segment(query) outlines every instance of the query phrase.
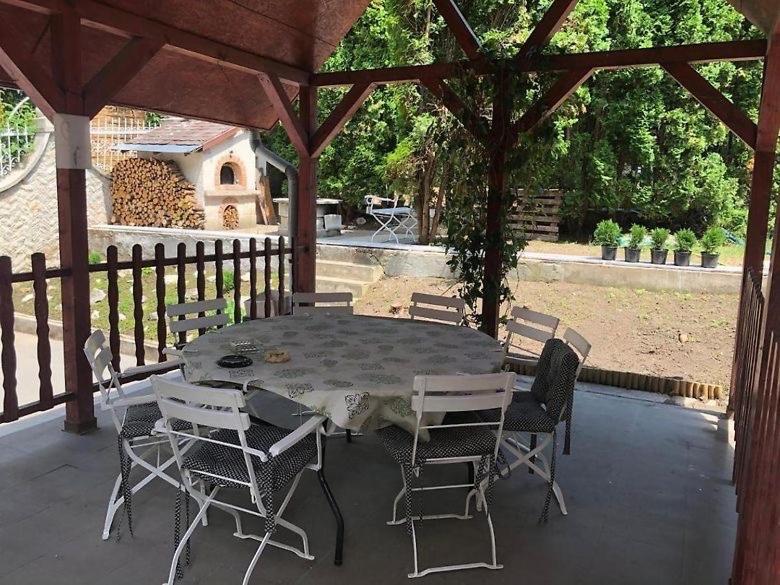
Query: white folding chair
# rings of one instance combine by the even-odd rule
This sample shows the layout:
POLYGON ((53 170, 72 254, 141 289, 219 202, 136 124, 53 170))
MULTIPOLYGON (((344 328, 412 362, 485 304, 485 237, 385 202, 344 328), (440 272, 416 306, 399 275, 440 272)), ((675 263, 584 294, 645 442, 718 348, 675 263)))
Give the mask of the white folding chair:
POLYGON ((309 315, 321 313, 334 314, 353 314, 354 310, 353 303, 353 296, 351 292, 329 292, 309 293, 295 292, 292 298, 292 309, 293 315, 309 315))
POLYGON ((258 560, 268 545, 292 552, 301 558, 312 560, 306 531, 284 519, 283 515, 297 487, 304 469, 320 472, 322 467, 321 430, 325 417, 313 416, 292 432, 263 422, 250 423, 249 415, 241 411, 245 406, 243 393, 239 390, 218 389, 152 377, 152 383, 163 419, 157 430, 168 435, 186 492, 198 503, 199 511, 177 544, 171 563, 167 585, 173 585, 180 557, 198 524, 212 506, 231 515, 236 525, 235 538, 260 541, 259 545, 244 575, 243 585, 247 585, 258 560), (244 507, 218 498, 223 488, 247 489, 254 507, 244 507), (263 535, 244 533, 240 512, 265 519, 265 530, 263 535), (277 527, 284 527, 301 539, 301 546, 297 547, 270 539, 277 527), (273 506, 273 493, 290 485, 278 508, 273 506), (179 446, 182 439, 191 440, 194 447, 186 458, 179 446), (177 429, 176 425, 183 421, 187 423, 187 430, 177 429), (201 433, 201 427, 209 427, 210 433, 201 433))
POLYGON ((463 324, 465 316, 465 301, 457 297, 450 297, 414 292, 411 297, 411 304, 409 308, 409 314, 411 319, 421 319, 430 320, 459 325, 463 324))
POLYGON ((557 317, 534 311, 526 307, 514 306, 511 311, 510 319, 507 323, 507 336, 505 341, 506 355, 506 362, 535 364, 538 360, 542 347, 546 341, 555 337, 560 321, 557 317))
POLYGON ((563 340, 573 349, 579 354, 580 362, 577 372, 577 376, 578 378, 583 366, 588 357, 591 350, 592 346, 584 337, 575 330, 571 328, 567 328, 564 333, 563 340))
MULTIPOLYGON (((568 455, 575 384, 580 362, 576 352, 560 339, 554 338, 547 341, 541 353, 535 378, 530 392, 515 393, 504 419, 502 447, 516 458, 508 465, 511 471, 525 464, 529 469, 529 473, 535 474, 548 483, 549 487, 541 519, 546 521, 551 499, 554 495, 563 514, 567 515, 567 511, 562 492, 555 478, 557 442, 556 429, 561 422, 566 422, 566 444, 563 452, 568 455), (543 452, 551 443, 552 453, 549 463, 543 452), (531 435, 528 444, 522 442, 521 435, 531 435)), ((482 420, 497 420, 494 413, 484 411, 481 415, 482 420)))
POLYGON ((397 427, 388 427, 378 431, 386 450, 401 467, 403 486, 393 503, 393 518, 388 524, 407 523, 412 537, 414 561, 414 570, 408 577, 420 577, 431 573, 476 568, 500 569, 496 556, 495 535, 485 491, 492 483, 499 444, 504 425, 504 414, 511 399, 515 373, 505 373, 480 375, 415 376, 411 406, 416 415, 415 435, 397 427), (492 554, 490 562, 474 562, 419 569, 415 521, 450 518, 470 519, 469 510, 472 496, 485 513, 489 528, 492 554), (464 514, 416 515, 412 508, 413 494, 434 490, 467 488, 464 514), (416 485, 422 466, 469 463, 474 469, 474 483, 428 486, 416 485), (466 415, 462 420, 432 424, 426 422, 431 413, 454 413, 458 416, 466 415), (497 414, 495 420, 485 421, 467 415, 482 410, 489 410, 497 414), (396 513, 398 502, 406 494, 406 520, 397 520, 396 513), (421 431, 430 435, 426 443, 419 440, 421 431))
POLYGON ((390 235, 387 241, 394 238, 397 244, 399 242, 398 233, 403 231, 403 235, 414 237, 413 231, 417 224, 413 209, 405 206, 398 207, 399 198, 397 195, 393 198, 387 198, 376 196, 369 196, 365 197, 366 213, 376 220, 380 226, 371 237, 372 243, 375 237, 383 231, 387 231, 390 235))
MULTIPOLYGON (((176 461, 172 456, 162 462, 160 448, 169 441, 153 436, 153 427, 161 415, 148 379, 123 385, 119 375, 112 365, 112 353, 101 330, 95 330, 85 342, 84 351, 98 384, 102 409, 109 412, 119 437, 120 473, 117 477, 109 501, 102 536, 104 540, 108 539, 116 512, 124 505, 128 516, 129 531, 133 531, 131 497, 157 477, 175 487, 179 487, 179 481, 166 473, 166 469, 176 461), (145 469, 148 474, 133 486, 129 484, 131 470, 137 467, 145 469)), ((126 369, 123 375, 128 376, 155 372, 164 367, 170 367, 171 361, 158 364, 126 369)), ((181 374, 178 369, 163 375, 168 379, 181 379, 181 374)))
POLYGON ((188 333, 197 330, 201 335, 209 329, 223 327, 228 324, 228 316, 226 312, 227 303, 224 297, 206 300, 181 303, 166 306, 166 314, 168 318, 169 330, 176 338, 173 349, 167 347, 164 353, 181 357, 180 351, 187 342, 188 338, 188 333))

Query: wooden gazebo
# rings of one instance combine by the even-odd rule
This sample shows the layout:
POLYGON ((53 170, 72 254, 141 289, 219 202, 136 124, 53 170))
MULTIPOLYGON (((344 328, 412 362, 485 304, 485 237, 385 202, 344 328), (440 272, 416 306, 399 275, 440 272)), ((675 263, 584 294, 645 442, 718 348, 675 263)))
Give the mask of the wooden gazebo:
MULTIPOLYGON (((56 127, 57 181, 65 357, 66 429, 82 432, 95 426, 90 371, 80 349, 90 332, 90 308, 85 170, 89 165, 89 119, 108 103, 267 130, 280 120, 300 158, 293 280, 297 291, 314 289, 316 170, 318 157, 377 85, 408 82, 424 84, 484 146, 489 160, 487 216, 488 243, 500 232, 506 155, 520 137, 550 115, 597 70, 660 65, 755 152, 744 269, 745 275, 732 380, 732 403, 738 439, 735 472, 741 514, 732 583, 736 585, 770 584, 780 581, 780 466, 776 453, 780 445, 780 286, 774 280, 774 261, 765 288, 761 281, 780 115, 780 2, 764 0, 728 0, 767 34, 766 40, 725 42, 573 54, 550 55, 540 50, 564 23, 577 0, 555 0, 513 59, 499 63, 485 57, 479 42, 453 0, 434 1, 466 57, 463 61, 360 71, 316 73, 370 0, 257 0, 193 2, 186 0, 0 0, 0 84, 24 90, 56 127), (691 67, 695 63, 763 59, 765 70, 759 118, 756 124, 691 67), (554 72, 559 76, 546 94, 518 120, 511 119, 507 78, 532 72, 554 72), (464 72, 496 77, 492 116, 489 121, 468 109, 447 80, 464 72), (318 87, 352 87, 322 124, 316 123, 318 87)), ((501 262, 499 245, 491 245, 485 255, 484 329, 496 335, 499 310, 495 283, 501 262)), ((14 350, 3 340, 3 358, 14 350)), ((780 249, 780 240, 774 239, 773 260, 780 249)))

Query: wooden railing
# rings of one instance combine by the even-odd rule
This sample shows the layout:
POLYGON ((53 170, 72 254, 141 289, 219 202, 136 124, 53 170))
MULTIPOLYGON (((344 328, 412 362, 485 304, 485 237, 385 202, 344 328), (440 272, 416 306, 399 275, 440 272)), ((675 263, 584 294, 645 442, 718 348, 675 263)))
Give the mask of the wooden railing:
MULTIPOLYGON (((147 365, 146 345, 147 341, 144 329, 144 293, 153 294, 156 319, 156 362, 164 362, 166 357, 163 351, 168 341, 168 329, 165 318, 166 296, 166 268, 175 267, 176 275, 175 303, 191 300, 187 298, 186 277, 194 267, 197 301, 206 299, 207 266, 214 266, 214 297, 225 297, 225 274, 232 270, 232 291, 227 292, 234 304, 231 315, 234 322, 272 315, 272 302, 278 302, 278 314, 284 314, 288 264, 292 262, 293 250, 285 245, 285 238, 281 237, 275 242, 266 237, 261 248, 255 238, 249 239, 248 250, 242 250, 241 240, 234 240, 231 251, 225 253, 221 240, 214 242, 214 254, 205 254, 205 244, 197 241, 194 256, 187 256, 186 244, 179 243, 175 257, 166 257, 164 244, 156 244, 153 258, 144 258, 142 247, 136 243, 128 260, 119 260, 117 247, 111 245, 106 251, 105 262, 90 265, 90 273, 105 273, 107 284, 108 328, 107 335, 114 358, 114 367, 121 372, 120 287, 120 271, 131 271, 132 293, 133 327, 132 338, 135 349, 135 366, 147 365), (243 316, 242 300, 258 298, 259 277, 262 281, 264 294, 261 316, 255 302, 250 303, 249 313, 243 316), (151 268, 154 274, 154 290, 144 291, 144 277, 151 268), (242 268, 248 269, 248 283, 242 279, 242 268), (262 262, 262 274, 258 274, 258 262, 262 262), (242 288, 249 296, 242 295, 242 288)), ((50 281, 68 275, 68 271, 60 268, 47 268, 44 254, 36 253, 31 256, 31 272, 13 272, 10 257, 0 255, 0 370, 2 374, 3 403, 0 423, 10 422, 33 413, 47 410, 73 399, 74 395, 66 392, 55 394, 52 382, 49 306, 48 291, 50 281), (39 384, 38 401, 20 406, 17 391, 17 358, 15 344, 15 313, 13 284, 32 283, 39 384)))
POLYGON ((752 420, 755 408, 755 395, 756 379, 761 360, 761 342, 764 305, 764 297, 761 287, 761 277, 749 269, 746 275, 741 301, 740 314, 744 317, 739 324, 735 354, 733 385, 731 389, 730 406, 734 414, 736 448, 735 452, 733 477, 738 494, 745 467, 746 452, 752 427, 752 420))

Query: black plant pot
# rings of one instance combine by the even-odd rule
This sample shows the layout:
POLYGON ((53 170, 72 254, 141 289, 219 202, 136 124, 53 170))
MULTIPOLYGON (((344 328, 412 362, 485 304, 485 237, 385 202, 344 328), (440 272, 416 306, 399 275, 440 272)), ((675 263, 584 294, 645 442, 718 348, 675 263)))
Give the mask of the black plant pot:
POLYGON ((664 249, 657 250, 653 249, 655 250, 651 250, 651 264, 658 264, 662 265, 666 263, 668 254, 668 250, 664 249))
POLYGON ((719 254, 713 254, 702 252, 701 257, 701 266, 705 268, 715 268, 718 266, 719 254))
POLYGON ((635 263, 640 261, 641 253, 641 248, 634 248, 624 247, 625 259, 626 262, 631 262, 635 263))
POLYGON ((691 252, 687 251, 675 251, 674 256, 674 261, 676 266, 689 266, 690 262, 691 252))
POLYGON ((616 258, 618 248, 609 246, 602 246, 602 260, 614 261, 616 258))

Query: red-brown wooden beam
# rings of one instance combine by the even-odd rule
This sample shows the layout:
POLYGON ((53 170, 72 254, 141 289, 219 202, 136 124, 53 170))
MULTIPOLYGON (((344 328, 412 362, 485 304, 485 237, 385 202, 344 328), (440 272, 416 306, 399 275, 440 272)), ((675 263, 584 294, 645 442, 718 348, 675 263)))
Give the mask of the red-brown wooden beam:
POLYGON ((375 87, 372 83, 360 83, 352 87, 337 105, 328 117, 312 136, 310 141, 309 150, 310 157, 318 158, 322 152, 332 141, 370 95, 375 87))
MULTIPOLYGON (((589 69, 597 70, 655 66, 665 63, 700 63, 724 61, 743 61, 764 59, 768 43, 764 40, 749 40, 694 44, 674 46, 552 55, 539 55, 522 63, 505 63, 510 71, 518 73, 537 72, 562 72, 570 70, 589 69)), ((444 79, 462 77, 465 71, 478 75, 494 74, 496 69, 491 63, 482 60, 474 62, 468 61, 350 71, 317 73, 312 76, 310 84, 321 87, 331 87, 365 82, 380 84, 414 82, 427 78, 437 78, 444 79)))
POLYGON ((481 45, 478 39, 456 4, 454 0, 434 0, 434 3, 447 24, 448 28, 469 59, 477 59, 481 57, 481 45))
POLYGON ((499 291, 501 283, 501 270, 503 259, 503 223, 506 219, 504 205, 505 187, 505 171, 506 157, 511 136, 509 121, 510 111, 508 81, 504 74, 500 73, 496 76, 492 121, 488 147, 489 160, 488 175, 488 195, 486 211, 486 226, 482 310, 482 331, 497 338, 500 318, 500 300, 499 291))
MULTIPOLYGON (((70 272, 61 279, 64 373, 66 391, 76 397, 66 405, 65 430, 81 433, 96 428, 92 390, 92 374, 83 352, 83 346, 91 331, 89 266, 88 259, 86 177, 84 168, 60 168, 58 159, 57 186, 60 264, 70 272)), ((85 116, 81 60, 81 28, 78 14, 71 9, 51 15, 52 70, 65 95, 64 114, 85 116)))
POLYGON ((514 124, 509 141, 513 145, 516 141, 518 135, 529 131, 556 111, 591 75, 593 71, 588 69, 570 71, 564 74, 554 83, 543 97, 539 100, 514 124))
POLYGON ((302 69, 213 40, 119 8, 91 0, 0 0, 0 2, 33 10, 37 12, 53 13, 73 8, 81 15, 84 25, 100 29, 124 37, 144 37, 166 43, 166 49, 183 53, 191 57, 251 73, 263 72, 272 73, 291 83, 300 84, 307 84, 310 73, 302 69))
POLYGON ((282 124, 291 142, 300 156, 307 155, 309 151, 308 138, 308 134, 298 115, 294 110, 291 102, 280 80, 276 75, 261 73, 258 77, 282 124))
POLYGON ((515 57, 516 62, 521 63, 529 61, 548 42, 561 27, 570 13, 576 5, 578 0, 554 0, 540 21, 532 31, 515 57))
POLYGON ((438 98, 447 109, 480 143, 485 144, 488 138, 488 131, 485 122, 477 115, 470 110, 444 80, 438 79, 424 79, 420 81, 432 94, 438 98))
MULTIPOLYGON (((299 154, 298 183, 298 192, 293 211, 295 218, 293 237, 294 254, 293 277, 294 292, 314 292, 316 287, 316 235, 317 159, 305 151, 299 154)), ((300 119, 307 136, 313 134, 317 125, 317 88, 301 87, 299 97, 300 119)))
POLYGON ((11 23, 0 21, 0 65, 13 80, 17 87, 22 90, 43 113, 47 118, 52 119, 54 112, 63 110, 65 101, 64 94, 55 80, 42 68, 34 60, 32 55, 23 53, 15 42, 13 35, 9 34, 11 23))
POLYGON ((686 63, 667 63, 662 66, 681 86, 689 91, 691 95, 730 129, 751 149, 755 148, 757 132, 757 127, 754 122, 690 65, 686 63))
POLYGON ((165 44, 160 40, 136 37, 129 41, 85 86, 84 93, 85 111, 90 118, 95 116, 110 100, 116 94, 140 72, 143 68, 159 51, 165 44))

